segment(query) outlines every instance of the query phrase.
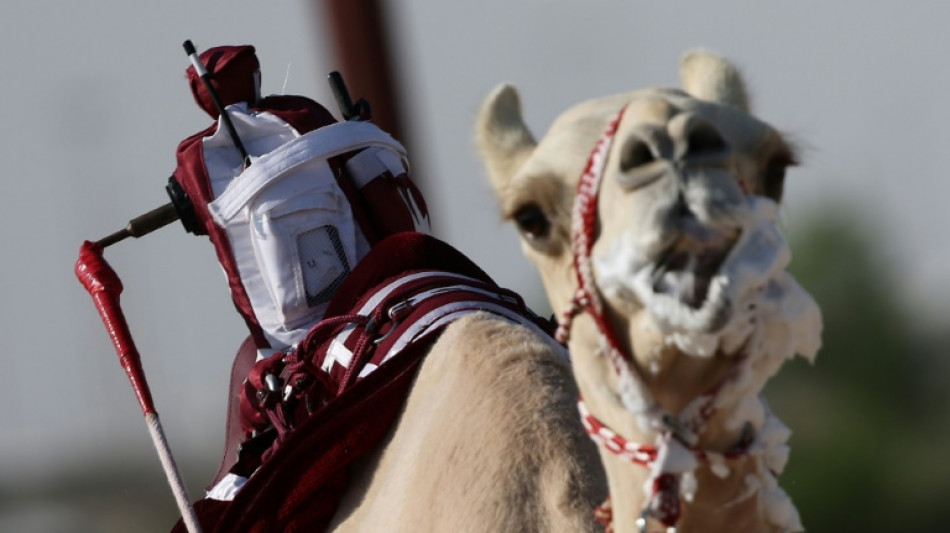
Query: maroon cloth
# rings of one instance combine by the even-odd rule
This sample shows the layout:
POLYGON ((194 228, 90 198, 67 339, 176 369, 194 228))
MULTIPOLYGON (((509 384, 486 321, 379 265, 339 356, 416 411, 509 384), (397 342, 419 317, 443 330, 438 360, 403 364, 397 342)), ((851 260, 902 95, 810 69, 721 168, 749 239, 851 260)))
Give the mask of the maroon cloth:
MULTIPOLYGON (((260 465, 232 502, 199 500, 195 508, 205 532, 235 532, 259 533, 285 531, 324 531, 335 513, 347 483, 347 468, 352 461, 374 450, 390 429, 403 405, 418 367, 435 338, 412 346, 348 388, 307 418, 281 440, 266 457, 242 457, 242 461, 260 465)), ((401 233, 381 241, 347 278, 329 307, 326 320, 345 315, 363 302, 371 289, 387 282, 396 274, 424 269, 434 269, 465 275, 489 283, 494 283, 481 269, 449 245, 432 237, 416 233, 401 233)), ((185 533, 184 524, 179 521, 172 533, 185 533)))
POLYGON ((232 366, 231 379, 228 396, 228 409, 224 449, 219 469, 208 488, 220 481, 238 460, 238 445, 244 438, 240 423, 240 416, 239 392, 243 389, 245 379, 256 361, 257 351, 252 338, 248 337, 241 345, 236 355, 232 366))
MULTIPOLYGON (((366 226, 376 233, 377 238, 381 239, 396 232, 407 231, 413 231, 417 224, 414 218, 414 214, 409 210, 394 207, 412 203, 418 206, 420 213, 427 214, 427 206, 421 194, 406 173, 394 177, 387 170, 380 178, 374 179, 362 188, 357 196, 360 208, 353 211, 366 215, 366 226)), ((367 235, 371 243, 375 241, 367 235)))
POLYGON ((424 352, 416 349, 416 353, 405 352, 362 380, 291 433, 265 464, 251 477, 212 531, 229 532, 324 531, 335 513, 347 482, 347 468, 353 460, 372 451, 388 432, 402 406, 424 352))
POLYGON ((461 274, 485 281, 492 282, 491 278, 477 265, 450 245, 436 238, 418 233, 399 233, 378 244, 372 251, 346 278, 337 294, 328 306, 326 317, 340 315, 355 307, 367 289, 383 283, 386 279, 401 273, 424 268, 461 274))
POLYGON ((473 265, 462 265, 460 261, 434 268, 411 261, 390 261, 397 254, 410 250, 422 257, 458 258, 459 253, 437 240, 420 234, 411 233, 391 237, 378 245, 364 261, 368 265, 383 265, 375 272, 399 272, 382 281, 368 280, 361 271, 353 278, 354 283, 344 286, 337 301, 351 302, 353 294, 363 294, 350 308, 332 309, 328 317, 312 328, 294 351, 275 354, 256 363, 248 373, 240 401, 241 426, 246 436, 273 428, 278 432, 278 440, 313 412, 349 389, 354 383, 398 354, 408 344, 427 343, 437 335, 445 318, 486 310, 511 316, 531 317, 519 295, 497 286, 473 265), (358 281, 366 281, 368 285, 358 286, 358 281))
MULTIPOLYGON (((347 484, 347 468, 350 462, 372 451, 389 430, 401 407, 423 354, 404 353, 404 357, 395 359, 355 385, 351 390, 302 424, 252 476, 233 501, 225 502, 202 499, 194 505, 204 533, 258 533, 304 531, 323 532, 332 518, 347 484)), ((179 521, 171 533, 186 533, 183 522, 179 521)))
MULTIPOLYGON (((260 66, 253 46, 245 45, 241 46, 221 46, 211 48, 198 55, 210 76, 210 80, 223 107, 239 102, 255 103, 259 96, 260 82, 259 78, 260 66)), ((186 74, 195 102, 214 119, 218 119, 219 113, 207 89, 193 66, 188 66, 186 74)))

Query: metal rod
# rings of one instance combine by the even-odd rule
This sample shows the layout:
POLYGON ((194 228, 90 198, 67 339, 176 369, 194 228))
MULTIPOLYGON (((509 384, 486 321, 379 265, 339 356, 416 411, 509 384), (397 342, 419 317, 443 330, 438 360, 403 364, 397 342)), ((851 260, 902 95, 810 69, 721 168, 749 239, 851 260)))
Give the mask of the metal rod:
POLYGON ((245 168, 249 167, 251 163, 250 157, 241 140, 229 116, 221 102, 218 95, 211 82, 210 75, 201 61, 191 40, 186 40, 183 45, 187 55, 210 95, 214 104, 220 115, 228 131, 233 143, 240 153, 245 168))
POLYGON ((344 120, 350 120, 355 114, 353 103, 350 95, 342 76, 339 71, 333 71, 328 76, 328 80, 330 87, 344 120))
POLYGON ((102 247, 107 247, 129 237, 138 238, 150 233, 167 225, 180 218, 177 210, 171 202, 130 220, 125 228, 97 241, 102 247))

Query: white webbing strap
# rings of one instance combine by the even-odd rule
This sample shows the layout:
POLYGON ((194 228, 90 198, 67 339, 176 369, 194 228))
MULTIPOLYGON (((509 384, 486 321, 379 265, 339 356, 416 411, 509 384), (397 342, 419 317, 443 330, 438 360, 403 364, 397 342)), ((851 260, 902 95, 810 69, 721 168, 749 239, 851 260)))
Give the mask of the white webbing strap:
POLYGON ((313 159, 325 160, 344 153, 372 146, 377 146, 392 151, 405 158, 407 152, 401 144, 375 125, 369 122, 347 121, 319 128, 292 140, 278 148, 253 161, 252 165, 230 183, 220 196, 208 205, 209 211, 216 223, 223 226, 245 207, 263 187, 272 181, 280 178, 297 167, 313 159))
MULTIPOLYGON (((395 279, 373 294, 356 313, 363 316, 368 316, 388 297, 399 288, 411 282, 426 278, 443 277, 456 278, 462 281, 478 281, 473 278, 459 274, 439 271, 421 271, 395 279)), ((343 328, 331 343, 326 356, 322 365, 324 371, 329 372, 334 363, 344 366, 348 366, 353 354, 344 346, 357 327, 354 323, 343 328)))

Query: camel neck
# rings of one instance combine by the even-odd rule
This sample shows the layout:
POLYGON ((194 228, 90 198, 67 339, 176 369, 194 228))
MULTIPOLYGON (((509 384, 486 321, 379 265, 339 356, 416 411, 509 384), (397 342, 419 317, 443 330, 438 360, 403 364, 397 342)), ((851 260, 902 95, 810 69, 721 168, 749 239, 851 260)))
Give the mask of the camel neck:
MULTIPOLYGON (((576 377, 588 411, 605 429, 600 437, 592 437, 598 442, 611 496, 611 518, 615 532, 640 531, 638 522, 647 510, 649 531, 675 524, 679 532, 694 531, 702 517, 701 532, 736 531, 735 524, 746 524, 749 531, 782 531, 770 523, 759 500, 763 482, 748 480, 774 479, 770 472, 762 472, 765 461, 751 450, 755 436, 749 433, 750 425, 731 430, 727 423, 732 413, 726 408, 712 413, 697 435, 685 437, 661 419, 662 411, 643 390, 642 411, 632 412, 621 398, 619 380, 612 365, 597 353, 597 343, 587 336, 579 335, 571 344, 576 377), (643 450, 638 460, 631 450, 643 450), (612 435, 617 437, 607 444, 612 435)), ((595 433, 587 422, 588 432, 595 433)))

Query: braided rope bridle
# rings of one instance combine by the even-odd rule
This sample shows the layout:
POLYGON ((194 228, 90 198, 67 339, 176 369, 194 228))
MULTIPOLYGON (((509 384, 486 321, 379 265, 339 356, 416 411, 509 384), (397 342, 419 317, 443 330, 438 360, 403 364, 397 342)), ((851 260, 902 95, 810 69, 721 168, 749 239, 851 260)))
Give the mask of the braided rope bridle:
MULTIPOLYGON (((623 350, 604 312, 604 307, 595 284, 591 254, 595 238, 599 192, 609 152, 627 105, 613 116, 592 150, 578 184, 572 210, 571 239, 573 262, 578 288, 568 305, 558 316, 557 341, 567 345, 573 320, 579 314, 586 313, 592 318, 602 339, 603 353, 621 379, 643 380, 631 356, 623 350)), ((656 444, 637 444, 622 437, 589 412, 582 398, 577 402, 582 422, 589 436, 598 444, 627 462, 650 468, 674 439, 693 454, 697 460, 714 463, 737 458, 749 452, 743 447, 734 452, 718 453, 697 448, 698 437, 716 410, 715 404, 719 392, 725 384, 735 378, 742 357, 738 357, 733 371, 718 384, 694 400, 684 409, 679 418, 666 414, 659 416, 663 428, 656 444)), ((675 532, 681 514, 679 474, 651 469, 651 493, 637 522, 640 532, 646 531, 647 518, 651 517, 663 524, 667 532, 675 532)), ((595 516, 608 532, 612 532, 612 514, 610 498, 596 510, 595 516)), ((640 387, 645 395, 645 387, 640 387)))

